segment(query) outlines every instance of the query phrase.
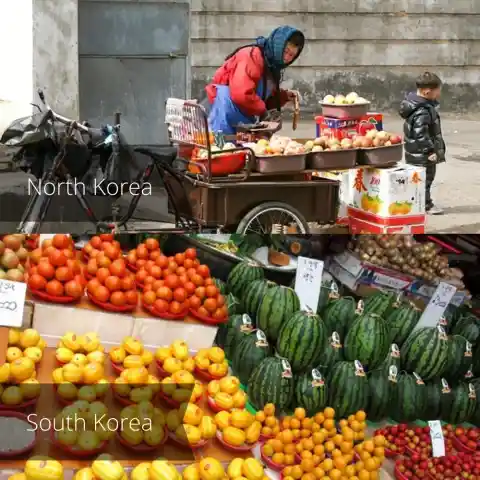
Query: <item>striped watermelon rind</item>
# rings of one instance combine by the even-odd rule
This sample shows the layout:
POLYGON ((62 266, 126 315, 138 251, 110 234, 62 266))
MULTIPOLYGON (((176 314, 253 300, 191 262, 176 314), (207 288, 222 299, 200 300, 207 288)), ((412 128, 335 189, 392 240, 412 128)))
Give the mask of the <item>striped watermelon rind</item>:
POLYGON ((475 387, 473 383, 462 382, 452 389, 452 401, 449 409, 446 409, 442 414, 442 418, 450 424, 456 425, 468 422, 474 417, 477 405, 477 396, 475 387))
POLYGON ((453 396, 452 391, 446 378, 436 378, 431 381, 426 383, 427 392, 426 405, 424 416, 424 420, 443 420, 443 414, 452 408, 453 396))
POLYGON ((396 384, 399 370, 395 365, 391 365, 388 371, 382 368, 368 373, 367 376, 369 387, 369 395, 368 418, 372 421, 378 421, 388 417, 390 407, 390 403, 394 388, 396 384))
POLYGON ((393 393, 391 399, 391 409, 390 414, 393 419, 399 423, 408 422, 412 422, 417 419, 422 417, 425 411, 427 393, 425 384, 419 375, 414 372, 410 373, 400 372, 397 378, 397 382, 393 389, 393 393))
POLYGON ((283 325, 280 331, 276 346, 277 353, 288 360, 294 372, 300 372, 315 365, 320 352, 324 349, 327 341, 327 337, 325 325, 318 315, 312 312, 298 311, 291 316, 283 325))
POLYGON ((339 298, 330 302, 328 306, 326 307, 322 316, 326 326, 328 334, 332 334, 334 331, 338 332, 341 337, 344 338, 349 328, 355 319, 356 318, 357 306, 355 299, 347 296, 339 298))
POLYGON ((247 389, 250 402, 256 410, 262 410, 266 404, 273 403, 279 413, 286 411, 292 401, 294 393, 294 385, 292 373, 288 361, 277 356, 265 358, 253 371, 248 382, 247 389))
POLYGON ((253 331, 253 325, 252 321, 248 315, 244 314, 242 315, 234 315, 230 317, 226 325, 226 332, 223 345, 223 349, 228 360, 232 360, 239 341, 243 335, 253 331))
POLYGON ((342 340, 338 332, 333 332, 331 336, 327 340, 326 346, 320 353, 318 361, 318 365, 316 368, 322 372, 329 372, 332 367, 337 363, 345 360, 344 355, 344 351, 343 347, 342 340))
POLYGON ((263 279, 264 277, 264 272, 262 267, 258 264, 252 261, 243 261, 234 266, 230 272, 227 279, 227 290, 238 298, 240 298, 247 285, 256 280, 263 279))
POLYGON ((472 344, 465 338, 459 335, 454 335, 449 338, 449 349, 447 357, 447 362, 444 373, 445 377, 452 382, 456 382, 465 377, 466 374, 469 370, 472 364, 473 357, 472 344))
POLYGON ((381 290, 372 294, 364 300, 364 309, 363 313, 374 313, 383 316, 390 310, 396 301, 398 301, 398 295, 394 292, 381 290))
POLYGON ((416 305, 410 302, 403 302, 400 306, 391 310, 390 314, 386 317, 387 325, 390 331, 390 340, 401 347, 415 327, 420 319, 422 312, 416 305))
POLYGON ((477 317, 472 314, 466 314, 460 318, 452 330, 452 335, 459 335, 467 339, 470 343, 475 344, 480 338, 480 321, 477 317))
POLYGON ((242 295, 242 303, 245 313, 249 314, 252 319, 256 322, 257 315, 259 307, 265 295, 268 290, 276 285, 275 283, 267 280, 260 279, 254 281, 247 285, 242 295))
POLYGON ((300 407, 305 409, 308 416, 313 416, 317 413, 324 410, 327 406, 328 396, 328 388, 323 376, 318 370, 314 369, 305 372, 295 378, 295 391, 294 395, 295 403, 295 407, 300 407))

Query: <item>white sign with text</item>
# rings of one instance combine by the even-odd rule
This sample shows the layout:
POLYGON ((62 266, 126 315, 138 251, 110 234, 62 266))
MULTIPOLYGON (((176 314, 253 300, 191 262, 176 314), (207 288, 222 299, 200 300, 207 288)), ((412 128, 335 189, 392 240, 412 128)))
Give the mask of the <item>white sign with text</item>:
POLYGON ((312 259, 304 257, 298 257, 298 259, 295 283, 295 290, 300 300, 300 305, 302 310, 317 311, 321 288, 322 277, 324 268, 324 262, 320 260, 312 259))
POLYGON ((15 282, 6 280, 0 280, 0 326, 20 328, 23 322, 23 316, 26 292, 26 283, 15 282))
POLYGON ((442 429, 442 423, 438 420, 433 421, 427 421, 430 429, 430 434, 432 446, 432 457, 441 457, 445 456, 445 442, 442 429))

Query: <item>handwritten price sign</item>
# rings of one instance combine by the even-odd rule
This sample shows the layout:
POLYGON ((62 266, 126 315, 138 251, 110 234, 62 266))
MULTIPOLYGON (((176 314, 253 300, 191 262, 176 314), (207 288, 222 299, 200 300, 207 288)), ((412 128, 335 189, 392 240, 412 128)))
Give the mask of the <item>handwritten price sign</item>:
POLYGON ((23 315, 26 292, 26 284, 24 283, 10 281, 4 280, 0 280, 0 326, 9 327, 14 327, 18 328, 22 326, 23 320, 23 315))
POLYGON ((322 278, 324 266, 324 262, 320 260, 317 260, 304 257, 298 257, 297 262, 297 267, 295 285, 295 290, 300 300, 301 309, 306 310, 317 311, 321 287, 322 278))

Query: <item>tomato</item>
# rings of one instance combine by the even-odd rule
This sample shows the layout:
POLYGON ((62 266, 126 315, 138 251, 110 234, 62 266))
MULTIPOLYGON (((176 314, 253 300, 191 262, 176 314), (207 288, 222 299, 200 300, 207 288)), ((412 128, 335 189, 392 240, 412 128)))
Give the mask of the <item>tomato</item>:
POLYGON ((198 308, 200 308, 202 303, 201 299, 194 295, 190 297, 189 302, 190 308, 192 308, 194 310, 198 310, 198 308))
POLYGON ((42 255, 42 249, 38 248, 37 248, 30 253, 29 258, 30 262, 35 263, 33 264, 38 264, 42 255))
POLYGON ((145 291, 143 294, 143 302, 148 305, 153 305, 157 297, 154 291, 145 291))
POLYGON ((180 266, 184 264, 185 258, 185 254, 183 253, 177 253, 174 257, 175 262, 180 266))
POLYGON ((225 297, 223 295, 219 294, 216 298, 217 305, 219 308, 225 305, 225 297))
POLYGON ((64 288, 62 284, 58 280, 54 279, 49 281, 46 285, 45 289, 48 294, 54 296, 58 296, 56 297, 62 296, 64 292, 64 288))
POLYGON ((222 313, 222 318, 224 319, 228 318, 228 309, 226 305, 223 305, 222 307, 217 310, 220 310, 222 313))
POLYGON ((162 299, 157 299, 154 304, 154 309, 161 313, 166 312, 169 310, 169 303, 166 301, 162 299))
POLYGON ((149 255, 149 252, 145 245, 141 244, 139 245, 138 245, 136 250, 137 254, 137 257, 140 259, 148 259, 149 255))
POLYGON ((195 291, 197 287, 190 281, 186 281, 183 286, 185 289, 188 295, 192 295, 195 291))
POLYGON ((127 262, 131 265, 135 265, 137 260, 136 250, 130 250, 126 258, 127 258, 127 262))
POLYGON ((162 275, 162 269, 158 266, 154 264, 151 268, 150 271, 151 275, 156 279, 160 279, 162 275))
POLYGON ((183 253, 185 253, 185 257, 192 260, 196 259, 197 255, 196 249, 194 248, 189 248, 183 253))
POLYGON ((109 291, 105 286, 101 285, 100 285, 94 290, 93 294, 96 299, 100 302, 105 303, 109 300, 110 296, 110 292, 109 291))
POLYGON ((204 279, 201 275, 197 274, 196 274, 191 277, 191 281, 196 285, 199 286, 203 286, 204 284, 204 279))
POLYGON ((113 292, 118 291, 122 289, 122 283, 121 279, 116 276, 111 275, 107 277, 103 283, 110 292, 113 292))
POLYGON ((175 272, 177 271, 178 265, 175 261, 171 260, 170 260, 167 267, 170 271, 175 272))
POLYGON ((188 268, 186 273, 188 278, 192 279, 197 273, 195 268, 188 268))
POLYGON ((125 299, 127 304, 132 305, 136 305, 138 302, 138 292, 134 290, 130 290, 126 292, 125 293, 125 299))
POLYGON ((70 269, 71 269, 74 275, 80 273, 82 270, 80 263, 76 260, 75 259, 67 258, 67 261, 66 266, 70 269))
POLYGON ((75 254, 73 250, 71 249, 65 249, 61 250, 63 254, 64 254, 67 259, 68 262, 68 260, 72 260, 75 258, 75 254))
POLYGON ((180 285, 184 285, 189 282, 189 280, 187 276, 185 275, 180 275, 179 277, 179 281, 180 285))
POLYGON ((155 291, 157 298, 170 302, 173 298, 173 293, 171 289, 165 286, 163 286, 158 289, 155 291))
POLYGON ((103 250, 107 257, 111 259, 112 260, 118 259, 121 255, 121 250, 108 243, 104 248, 103 250))
POLYGON ((195 295, 202 300, 206 297, 205 287, 197 287, 195 290, 195 295))
POLYGON ((151 269, 155 264, 156 263, 152 260, 148 259, 145 264, 144 267, 150 274, 151 271, 151 269))
POLYGON ((93 236, 90 240, 90 244, 91 244, 93 248, 99 250, 101 247, 102 243, 102 239, 98 236, 93 236))
POLYGON ((93 246, 89 243, 87 243, 83 249, 87 256, 90 256, 92 251, 93 251, 93 246))
POLYGON ((174 301, 171 302, 169 306, 169 312, 172 314, 178 314, 183 312, 181 311, 184 311, 180 302, 174 300, 174 301))
POLYGON ((181 287, 177 287, 173 292, 173 298, 180 303, 185 302, 185 301, 187 298, 187 293, 185 289, 181 287))
POLYGON ((209 277, 204 280, 204 285, 207 286, 211 285, 215 285, 215 284, 212 278, 210 277, 209 277))
POLYGON ((208 285, 210 286, 205 287, 206 296, 209 297, 217 297, 218 293, 219 293, 217 287, 213 285, 208 285))
POLYGON ((49 239, 44 240, 41 245, 41 248, 44 250, 50 247, 52 247, 53 239, 49 238, 49 239))
POLYGON ((93 249, 91 252, 90 257, 92 258, 96 258, 100 253, 104 253, 96 249, 93 249))
POLYGON ((122 306, 126 304, 126 297, 124 292, 119 291, 115 291, 111 294, 110 299, 110 303, 117 306, 122 306))
POLYGON ((167 268, 168 264, 168 260, 166 256, 162 254, 160 256, 155 259, 155 264, 159 266, 159 267, 163 269, 167 268))
POLYGON ((225 320, 226 318, 226 317, 222 309, 220 307, 218 310, 217 308, 211 317, 217 320, 225 320))
POLYGON ((28 269, 28 274, 31 275, 38 274, 37 266, 33 266, 28 269))
POLYGON ((103 267, 98 269, 96 276, 102 285, 103 283, 104 285, 106 278, 110 276, 110 272, 108 268, 103 267))
POLYGON ((166 276, 164 280, 166 286, 172 289, 174 289, 180 286, 180 282, 178 276, 173 274, 170 274, 166 276))
POLYGON ((102 234, 98 236, 100 237, 100 239, 104 242, 113 242, 114 240, 114 234, 102 234))
POLYGON ((67 263, 67 259, 63 253, 64 252, 62 252, 58 250, 53 250, 49 255, 49 260, 51 264, 55 267, 63 266, 67 263))
POLYGON ((42 261, 38 264, 37 268, 38 274, 47 279, 48 280, 52 279, 55 275, 55 270, 53 266, 48 261, 42 261))
POLYGON ((203 277, 203 278, 207 278, 210 277, 210 271, 208 266, 203 264, 197 267, 197 273, 203 277))
POLYGON ((38 274, 30 274, 28 280, 28 287, 32 290, 44 290, 47 284, 47 280, 42 276, 38 274))
POLYGON ((145 278, 144 283, 144 285, 151 284, 153 284, 155 282, 156 278, 150 275, 149 275, 145 278))
POLYGON ((124 260, 122 259, 117 259, 113 261, 109 267, 109 271, 110 271, 112 275, 114 275, 118 277, 124 277, 127 272, 126 264, 124 260))
POLYGON ((93 295, 97 288, 101 286, 101 285, 100 281, 96 278, 89 280, 86 287, 88 292, 93 295))
POLYGON ((65 285, 65 294, 68 296, 75 298, 80 298, 83 294, 83 286, 73 279, 72 281, 67 282, 65 285))
POLYGON ((193 260, 194 266, 194 268, 200 265, 200 260, 197 258, 193 260))
POLYGON ((159 288, 163 286, 164 286, 164 281, 160 279, 156 279, 153 283, 152 285, 152 289, 155 291, 159 288))
POLYGON ((159 250, 155 250, 150 252, 149 257, 150 260, 154 261, 159 257, 161 256, 161 251, 159 250))
POLYGON ((213 298, 208 298, 204 301, 203 305, 206 310, 212 313, 217 309, 217 303, 215 299, 213 298))
POLYGON ((188 270, 189 269, 193 268, 194 264, 192 259, 186 258, 184 262, 183 267, 188 270))
POLYGON ((138 259, 136 263, 136 267, 139 268, 137 269, 144 268, 145 264, 146 264, 146 260, 144 259, 138 259))
POLYGON ((181 303, 182 307, 182 311, 188 310, 190 307, 190 302, 188 298, 186 298, 184 302, 181 303))
POLYGON ((202 306, 200 306, 197 311, 200 315, 205 317, 209 317, 209 312, 202 306))
POLYGON ((158 240, 154 238, 147 238, 144 243, 146 248, 151 251, 160 249, 160 246, 158 240))
POLYGON ((55 276, 56 279, 63 283, 73 280, 74 275, 72 270, 65 266, 56 269, 55 276))
POLYGON ((100 267, 109 268, 112 262, 112 260, 104 253, 106 252, 101 252, 95 257, 98 265, 100 267))
POLYGON ((70 236, 63 234, 55 234, 52 240, 52 245, 56 248, 61 250, 71 248, 72 244, 72 240, 70 236))
POLYGON ((78 274, 74 276, 74 281, 75 281, 84 287, 85 287, 86 283, 87 283, 85 278, 82 275, 78 274))
POLYGON ((133 290, 136 288, 135 282, 135 278, 133 275, 129 275, 122 278, 122 288, 124 291, 133 290))
POLYGON ((139 283, 143 284, 145 280, 148 275, 148 272, 144 269, 139 269, 135 275, 135 280, 139 283))

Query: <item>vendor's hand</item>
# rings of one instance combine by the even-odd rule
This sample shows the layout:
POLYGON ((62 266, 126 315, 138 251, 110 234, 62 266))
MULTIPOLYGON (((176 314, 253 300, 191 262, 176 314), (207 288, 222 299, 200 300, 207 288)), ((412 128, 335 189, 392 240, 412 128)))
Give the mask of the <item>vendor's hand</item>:
POLYGON ((295 90, 288 90, 286 91, 287 97, 289 102, 293 102, 298 98, 299 100, 299 92, 295 90))

